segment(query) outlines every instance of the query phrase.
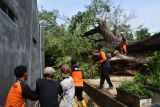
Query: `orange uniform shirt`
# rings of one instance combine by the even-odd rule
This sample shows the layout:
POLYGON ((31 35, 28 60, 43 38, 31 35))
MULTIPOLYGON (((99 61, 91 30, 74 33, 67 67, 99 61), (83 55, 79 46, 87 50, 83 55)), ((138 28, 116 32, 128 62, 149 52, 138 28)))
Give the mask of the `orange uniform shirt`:
POLYGON ((75 88, 76 87, 83 87, 84 85, 83 84, 82 71, 79 66, 75 65, 71 68, 71 76, 73 79, 75 88))
POLYGON ((106 56, 105 52, 101 51, 99 53, 101 58, 100 62, 101 64, 105 62, 106 60, 106 56))
POLYGON ((26 97, 25 99, 22 95, 22 90, 21 86, 20 81, 17 81, 17 82, 13 84, 9 91, 6 103, 5 107, 26 107, 26 100, 27 102, 26 97))

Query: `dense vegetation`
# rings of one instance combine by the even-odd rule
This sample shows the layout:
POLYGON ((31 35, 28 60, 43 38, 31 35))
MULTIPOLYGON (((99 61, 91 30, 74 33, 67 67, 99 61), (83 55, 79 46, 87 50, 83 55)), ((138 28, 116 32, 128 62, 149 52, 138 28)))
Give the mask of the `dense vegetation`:
POLYGON ((124 90, 130 93, 131 93, 142 96, 148 95, 146 96, 151 96, 154 94, 152 92, 139 85, 134 83, 134 82, 129 81, 125 81, 124 83, 123 81, 119 88, 124 90))
MULTIPOLYGON (((39 13, 40 21, 43 24, 45 32, 45 62, 46 66, 52 66, 58 70, 62 64, 69 64, 72 56, 77 57, 78 60, 80 64, 83 69, 83 73, 85 78, 90 78, 95 77, 97 72, 95 67, 91 64, 91 61, 89 56, 86 57, 84 53, 92 49, 93 46, 94 48, 94 42, 86 38, 84 39, 81 35, 77 34, 80 32, 76 31, 73 33, 68 30, 68 27, 65 26, 70 23, 65 22, 67 23, 63 25, 58 25, 56 21, 58 16, 58 12, 56 11, 49 11, 43 10, 39 13), (84 56, 85 58, 82 57, 84 56)), ((59 72, 57 72, 57 76, 55 76, 59 79, 60 77, 59 72)))
POLYGON ((148 64, 144 64, 143 69, 141 69, 140 74, 138 74, 135 76, 133 81, 132 82, 128 81, 126 82, 122 82, 122 83, 119 88, 131 93, 144 96, 142 95, 152 96, 153 94, 152 92, 144 88, 143 85, 151 86, 152 87, 156 88, 160 88, 160 63, 159 65, 160 61, 160 52, 154 52, 152 57, 151 57, 149 62, 148 64))
POLYGON ((141 74, 136 75, 134 79, 136 82, 143 84, 151 85, 156 88, 160 88, 160 63, 159 65, 160 61, 159 63, 160 59, 160 52, 155 52, 149 62, 149 63, 144 65, 144 68, 141 72, 141 74))

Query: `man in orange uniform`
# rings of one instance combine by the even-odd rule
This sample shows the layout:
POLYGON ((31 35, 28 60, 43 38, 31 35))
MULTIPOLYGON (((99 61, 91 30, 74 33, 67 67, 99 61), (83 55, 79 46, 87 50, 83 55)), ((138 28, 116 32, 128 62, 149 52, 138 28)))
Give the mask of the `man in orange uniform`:
POLYGON ((110 79, 109 74, 110 67, 109 58, 106 58, 106 56, 105 52, 102 51, 102 45, 98 45, 99 57, 100 55, 101 60, 97 62, 100 64, 100 73, 101 71, 100 78, 100 86, 97 88, 101 89, 103 87, 105 79, 106 79, 107 83, 109 84, 109 88, 107 89, 112 89, 113 87, 113 86, 110 79))
POLYGON ((128 42, 126 38, 127 37, 125 37, 123 32, 120 33, 120 34, 122 38, 122 42, 120 44, 121 51, 123 54, 127 54, 127 50, 128 42))
MULTIPOLYGON (((87 107, 86 103, 82 95, 83 89, 84 84, 83 86, 82 72, 81 68, 77 65, 77 62, 75 58, 72 58, 71 63, 71 77, 73 78, 75 89, 75 95, 77 98, 79 102, 80 100, 82 107, 87 107)), ((78 105, 79 104, 75 103, 74 107, 78 107, 78 105)))
POLYGON ((9 91, 8 96, 7 98, 5 107, 26 107, 26 105, 27 99, 35 101, 38 100, 38 96, 34 90, 33 92, 27 84, 25 84, 25 82, 27 79, 27 70, 26 66, 20 65, 21 66, 17 66, 14 70, 14 73, 17 79, 16 81, 11 87, 9 91))

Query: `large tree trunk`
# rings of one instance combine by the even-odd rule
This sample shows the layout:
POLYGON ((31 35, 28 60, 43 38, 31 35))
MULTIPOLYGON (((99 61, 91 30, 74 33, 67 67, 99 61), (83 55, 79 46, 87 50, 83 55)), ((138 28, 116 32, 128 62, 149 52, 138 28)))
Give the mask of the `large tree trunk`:
POLYGON ((150 57, 147 56, 149 55, 140 54, 136 54, 133 56, 129 56, 123 55, 121 54, 117 51, 114 57, 112 57, 111 62, 110 60, 111 66, 110 73, 116 75, 114 74, 119 75, 134 75, 138 73, 143 67, 143 64, 145 64, 149 62, 150 57))
MULTIPOLYGON (((136 53, 153 52, 159 50, 160 50, 160 33, 156 33, 158 34, 155 34, 152 36, 146 39, 140 41, 129 43, 128 48, 128 52, 131 53, 136 53)), ((103 37, 104 39, 107 43, 107 47, 111 48, 115 48, 117 46, 119 49, 120 40, 117 39, 115 35, 111 32, 105 21, 103 21, 99 20, 98 23, 98 27, 96 27, 93 29, 85 33, 84 36, 91 36, 97 33, 100 33, 103 37)))
MULTIPOLYGON (((110 73, 110 74, 115 75, 134 75, 138 73, 139 73, 139 72, 143 67, 143 65, 149 62, 150 58, 148 54, 147 55, 145 54, 135 54, 131 56, 124 55, 120 54, 117 50, 112 57, 110 61, 111 66, 110 73)), ((95 63, 101 59, 99 56, 98 56, 94 54, 93 58, 94 62, 95 66, 97 64, 95 63)))
POLYGON ((100 33, 103 37, 106 42, 107 42, 107 46, 109 47, 113 47, 112 48, 116 46, 117 46, 118 42, 117 43, 117 39, 114 35, 110 30, 105 21, 98 20, 98 27, 96 27, 93 29, 89 31, 84 34, 85 37, 95 35, 93 34, 100 33))
POLYGON ((132 43, 128 45, 128 52, 131 53, 146 53, 150 52, 159 51, 160 49, 160 33, 157 33, 152 36, 143 40, 135 42, 136 43, 132 43))

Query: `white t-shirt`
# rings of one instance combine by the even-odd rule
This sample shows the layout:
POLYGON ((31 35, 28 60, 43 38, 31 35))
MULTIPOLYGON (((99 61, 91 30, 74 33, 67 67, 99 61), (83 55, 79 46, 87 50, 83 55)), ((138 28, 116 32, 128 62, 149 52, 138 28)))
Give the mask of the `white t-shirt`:
POLYGON ((59 107, 73 107, 74 105, 74 100, 75 92, 74 83, 72 77, 68 76, 70 77, 63 79, 65 80, 62 80, 60 84, 63 90, 63 98, 61 99, 59 107))

